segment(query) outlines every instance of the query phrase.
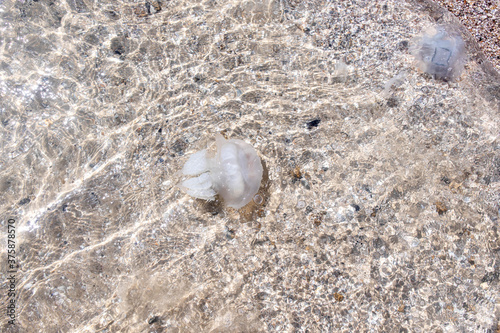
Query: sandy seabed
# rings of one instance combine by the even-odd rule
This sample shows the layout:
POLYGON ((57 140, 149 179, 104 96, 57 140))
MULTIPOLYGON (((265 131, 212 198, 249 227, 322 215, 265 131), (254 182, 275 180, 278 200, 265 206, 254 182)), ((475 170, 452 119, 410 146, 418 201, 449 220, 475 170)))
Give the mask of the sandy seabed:
POLYGON ((269 0, 239 1, 7 0, 0 3, 0 235, 2 308, 15 303, 15 326, 4 309, 0 318, 3 332, 498 332, 500 261, 499 209, 500 195, 500 78, 465 28, 447 12, 425 1, 321 1, 269 0), (257 201, 240 210, 225 208, 222 203, 192 199, 177 188, 179 171, 189 155, 211 144, 216 133, 246 141, 256 149, 264 164, 264 178, 257 201), (408 50, 424 29, 439 24, 450 24, 464 35, 468 60, 460 77, 455 82, 442 82, 418 70, 408 50), (8 259, 9 239, 15 247, 15 255, 8 259))

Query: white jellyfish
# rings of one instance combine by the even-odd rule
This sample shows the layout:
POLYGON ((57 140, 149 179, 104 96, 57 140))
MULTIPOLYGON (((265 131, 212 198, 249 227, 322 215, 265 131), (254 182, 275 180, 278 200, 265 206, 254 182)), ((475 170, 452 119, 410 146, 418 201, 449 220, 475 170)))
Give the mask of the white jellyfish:
POLYGON ((410 52, 416 58, 419 69, 434 76, 436 79, 440 79, 446 81, 450 81, 459 77, 464 67, 466 54, 463 40, 459 32, 455 30, 452 26, 438 26, 433 29, 429 29, 419 41, 415 45, 410 48, 410 52))
POLYGON ((244 206, 250 202, 259 189, 263 173, 263 169, 261 161, 255 150, 252 146, 241 140, 234 139, 226 140, 222 135, 216 134, 216 145, 217 151, 214 156, 204 149, 191 155, 184 165, 181 173, 185 176, 196 176, 183 181, 179 186, 182 190, 191 196, 196 198, 208 200, 213 200, 218 193, 222 197, 227 206, 238 209, 244 206))

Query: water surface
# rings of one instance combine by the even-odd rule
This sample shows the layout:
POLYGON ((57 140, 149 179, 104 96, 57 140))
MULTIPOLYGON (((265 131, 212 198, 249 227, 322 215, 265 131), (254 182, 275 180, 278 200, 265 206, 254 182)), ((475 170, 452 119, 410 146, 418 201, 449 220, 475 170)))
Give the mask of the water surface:
POLYGON ((16 220, 17 262, 17 321, 14 327, 3 314, 0 323, 8 332, 382 332, 484 332, 497 330, 499 285, 498 228, 500 191, 499 122, 500 82, 462 28, 447 14, 421 1, 215 1, 128 1, 123 0, 9 1, 0 3, 0 191, 2 282, 7 280, 6 246, 8 218, 16 220), (267 171, 258 202, 239 211, 188 197, 177 188, 178 172, 189 155, 212 144, 216 132, 246 141, 257 149, 267 171), (441 82, 418 70, 407 50, 423 29, 438 23, 452 24, 465 34, 468 62, 457 82, 441 82))

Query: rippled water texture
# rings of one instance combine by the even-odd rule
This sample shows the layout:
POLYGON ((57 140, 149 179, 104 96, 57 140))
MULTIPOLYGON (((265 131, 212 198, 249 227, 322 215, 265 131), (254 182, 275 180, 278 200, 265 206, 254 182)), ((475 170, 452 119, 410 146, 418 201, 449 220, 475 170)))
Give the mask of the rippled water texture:
POLYGON ((1 324, 5 332, 485 332, 497 330, 500 265, 499 211, 500 191, 499 119, 500 81, 462 28, 448 14, 422 1, 324 1, 266 0, 244 1, 4 0, 0 6, 0 104, 1 324), (252 144, 264 163, 264 182, 254 203, 240 211, 191 198, 176 187, 179 171, 189 155, 212 144, 216 133, 252 144), (422 31, 436 24, 450 24, 463 33, 468 61, 456 82, 442 82, 418 70, 408 50, 422 31), (4 310, 7 299, 7 219, 16 220, 17 263, 17 325, 9 325, 4 310))

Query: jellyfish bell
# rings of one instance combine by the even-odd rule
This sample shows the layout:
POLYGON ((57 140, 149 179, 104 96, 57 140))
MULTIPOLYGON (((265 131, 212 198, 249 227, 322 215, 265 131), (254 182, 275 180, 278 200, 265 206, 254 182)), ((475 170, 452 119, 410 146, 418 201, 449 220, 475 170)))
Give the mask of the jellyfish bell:
POLYGON ((446 81, 451 81, 458 78, 462 73, 466 59, 465 46, 464 42, 459 32, 451 26, 446 25, 444 26, 437 26, 431 29, 428 29, 420 39, 418 39, 410 49, 410 53, 416 58, 418 69, 433 76, 434 78, 446 81))
POLYGON ((226 140, 222 135, 216 134, 216 152, 213 156, 205 149, 191 155, 184 165, 181 173, 185 176, 196 176, 183 181, 179 186, 183 191, 193 197, 206 200, 214 200, 217 194, 221 196, 227 206, 238 209, 248 204, 252 199, 259 189, 263 173, 263 168, 260 158, 254 148, 250 145, 242 140, 234 139, 226 140))

